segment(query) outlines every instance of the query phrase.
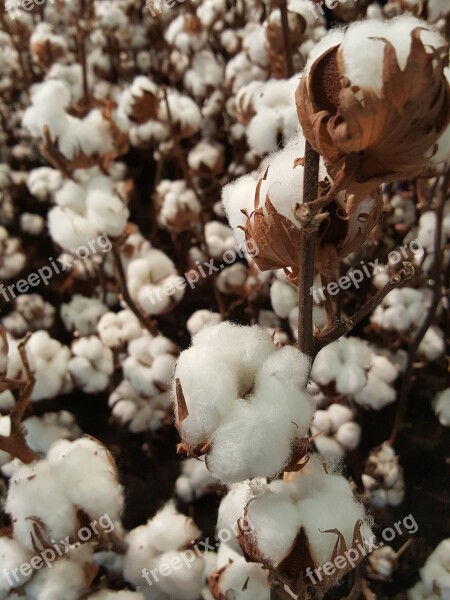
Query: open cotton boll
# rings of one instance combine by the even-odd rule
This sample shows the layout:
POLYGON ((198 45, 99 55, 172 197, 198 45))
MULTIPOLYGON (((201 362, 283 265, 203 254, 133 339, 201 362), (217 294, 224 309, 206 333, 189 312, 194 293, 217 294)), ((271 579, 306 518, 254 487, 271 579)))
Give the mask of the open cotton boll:
POLYGON ((77 425, 74 417, 67 410, 53 413, 45 413, 42 417, 32 416, 24 420, 24 425, 27 432, 26 437, 27 444, 36 452, 45 455, 53 444, 60 439, 72 439, 81 436, 81 431, 77 425))
POLYGON ((244 175, 244 176, 226 185, 222 189, 222 202, 229 222, 234 231, 236 241, 240 244, 245 242, 245 234, 238 226, 245 226, 246 220, 246 216, 241 212, 244 208, 250 215, 254 208, 254 200, 257 182, 257 179, 251 175, 244 175))
POLYGON ((35 573, 31 581, 26 585, 25 589, 27 596, 31 600, 38 600, 44 598, 47 600, 59 600, 63 597, 67 600, 78 600, 86 585, 84 565, 64 557, 52 564, 52 568, 43 568, 35 573))
POLYGON ((32 557, 32 553, 27 549, 18 543, 15 539, 11 539, 6 536, 0 536, 0 558, 3 574, 0 578, 0 597, 5 599, 7 593, 14 588, 21 587, 33 574, 32 570, 26 577, 20 571, 20 566, 29 562, 32 557), (15 571, 16 577, 10 575, 9 582, 5 574, 11 575, 15 571))
POLYGON ((450 387, 444 390, 443 390, 436 395, 433 401, 433 408, 435 413, 438 418, 441 425, 448 427, 450 426, 450 387))
POLYGON ((262 565, 257 563, 247 563, 244 558, 240 558, 230 563, 221 574, 218 582, 218 586, 224 597, 231 597, 235 600, 270 600, 270 587, 268 581, 267 575, 262 565))
POLYGON ((68 116, 65 111, 70 102, 70 91, 68 87, 64 82, 57 80, 49 80, 35 87, 32 94, 32 104, 24 113, 22 121, 23 125, 28 129, 33 137, 40 138, 44 127, 47 126, 51 135, 59 137, 65 133, 70 126, 68 116))
POLYGON ((210 473, 205 464, 204 460, 198 459, 186 459, 181 466, 182 474, 177 479, 175 483, 175 491, 178 496, 182 498, 185 502, 189 502, 206 494, 218 485, 218 481, 210 473))
POLYGON ((170 576, 160 577, 156 585, 172 600, 198 600, 205 582, 203 575, 205 566, 204 559, 200 556, 195 556, 188 566, 183 559, 183 552, 170 551, 161 555, 157 558, 151 561, 151 568, 159 570, 168 565, 176 564, 177 568, 172 570, 170 576))
POLYGON ((288 318, 293 308, 298 306, 298 293, 295 286, 289 283, 284 276, 284 280, 277 274, 278 278, 273 281, 270 290, 270 297, 273 309, 277 316, 284 319, 288 318))
POLYGON ((419 346, 418 350, 418 354, 424 356, 429 361, 433 361, 438 359, 445 353, 445 344, 442 332, 438 327, 433 325, 428 329, 419 346))
POLYGON ((8 280, 18 274, 23 268, 25 266, 26 258, 22 251, 22 247, 19 238, 14 238, 9 236, 8 232, 4 227, 0 226, 0 278, 8 280))
POLYGON ((248 269, 243 263, 236 263, 223 269, 218 275, 216 281, 217 287, 222 294, 238 294, 242 293, 244 285, 247 279, 248 269))
POLYGON ((176 510, 174 503, 170 501, 150 520, 147 532, 156 550, 161 553, 182 548, 194 541, 200 536, 201 532, 190 517, 187 517, 176 510))
POLYGON ((37 401, 43 399, 51 398, 59 394, 64 387, 69 364, 70 354, 70 350, 58 341, 50 337, 47 331, 38 331, 33 333, 29 340, 26 348, 31 368, 35 373, 36 380, 31 397, 31 401, 37 401))
POLYGON ((153 539, 149 534, 149 525, 151 521, 149 520, 146 524, 139 526, 128 533, 126 537, 127 548, 126 553, 124 558, 123 575, 126 580, 136 586, 142 584, 142 569, 148 568, 149 560, 156 557, 158 553, 156 549, 153 545, 153 539))
POLYGON ((220 314, 211 311, 206 309, 201 309, 194 312, 189 318, 186 325, 188 332, 193 336, 197 334, 205 325, 215 324, 221 322, 222 318, 220 314))
POLYGON ((221 259, 226 251, 235 251, 236 244, 233 231, 229 226, 223 224, 218 221, 209 221, 205 227, 205 236, 209 252, 212 258, 221 259))
POLYGON ((150 248, 141 258, 137 258, 129 263, 127 269, 127 281, 130 294, 134 300, 138 302, 145 311, 153 315, 163 314, 172 308, 183 296, 186 283, 182 279, 182 285, 179 284, 180 278, 171 259, 160 250, 150 248))
POLYGON ((408 592, 408 600, 447 600, 450 596, 450 576, 449 572, 450 554, 450 537, 441 541, 428 558, 424 566, 420 571, 421 580, 412 588, 408 592))
POLYGON ((98 321, 97 326, 97 331, 100 338, 103 343, 110 348, 118 348, 122 346, 127 342, 138 337, 142 334, 142 328, 138 319, 129 309, 125 309, 116 313, 112 312, 108 312, 102 315, 98 321))
POLYGON ((90 517, 99 518, 106 513, 110 519, 115 520, 119 518, 123 505, 123 490, 119 483, 115 465, 111 456, 105 447, 94 439, 85 437, 72 442, 62 441, 56 442, 51 448, 47 457, 67 495, 73 503, 86 512, 90 517))
POLYGON ((373 361, 373 353, 366 342, 355 338, 342 338, 320 350, 314 362, 311 373, 313 380, 322 385, 327 385, 334 381, 338 392, 342 394, 354 394, 360 391, 364 387, 367 382, 367 373, 373 361))
POLYGON ((61 317, 65 327, 68 331, 72 331, 76 330, 80 336, 86 336, 96 333, 96 329, 97 323, 101 316, 108 310, 106 305, 100 300, 95 298, 89 298, 80 294, 75 294, 72 298, 69 303, 61 305, 61 317))
POLYGON ((106 389, 114 369, 113 356, 111 349, 105 346, 98 337, 93 335, 76 340, 72 345, 72 350, 74 355, 69 362, 69 371, 76 385, 84 391, 88 393, 98 392, 106 389))
POLYGON ((34 533, 34 518, 38 519, 43 525, 39 528, 41 537, 49 543, 52 539, 61 540, 75 531, 77 523, 76 512, 76 507, 68 495, 64 484, 58 477, 51 464, 45 461, 30 465, 23 465, 18 468, 11 479, 4 509, 10 514, 14 524, 14 535, 17 540, 26 547, 33 551, 35 545, 41 543, 34 533))

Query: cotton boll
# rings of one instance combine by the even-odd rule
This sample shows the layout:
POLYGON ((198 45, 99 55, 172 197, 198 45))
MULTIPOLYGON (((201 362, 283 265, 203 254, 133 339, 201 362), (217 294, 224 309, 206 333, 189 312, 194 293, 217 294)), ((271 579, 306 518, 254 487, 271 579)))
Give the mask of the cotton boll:
POLYGON ((118 480, 114 462, 106 448, 102 444, 91 438, 82 438, 73 442, 60 441, 53 445, 48 454, 48 460, 53 467, 60 483, 64 486, 65 492, 72 502, 85 511, 90 517, 97 518, 107 513, 110 519, 115 520, 119 517, 123 504, 123 492, 118 480))
POLYGON ((297 306, 298 300, 298 294, 295 286, 287 282, 285 278, 284 282, 277 279, 272 283, 270 290, 270 299, 275 313, 281 318, 288 318, 293 308, 297 306))
POLYGON ((200 536, 200 531, 192 519, 182 514, 177 512, 173 502, 169 502, 153 517, 148 526, 148 533, 156 550, 161 553, 182 548, 194 541, 200 536))
POLYGON ((345 423, 349 422, 352 418, 352 411, 347 407, 340 404, 335 403, 329 406, 328 413, 332 429, 336 431, 345 423))
POLYGON ((159 569, 165 565, 177 564, 177 568, 172 571, 170 577, 160 577, 157 586, 173 600, 197 600, 200 594, 204 584, 203 574, 204 568, 204 561, 202 557, 196 555, 188 567, 182 559, 183 552, 168 551, 160 556, 152 562, 152 568, 159 569))
POLYGON ((68 331, 72 331, 76 330, 80 336, 86 336, 96 333, 97 323, 100 318, 107 310, 107 306, 97 298, 88 298, 79 294, 75 294, 69 303, 61 305, 61 317, 65 327, 68 331))
POLYGON ((57 413, 46 413, 41 417, 33 416, 24 420, 24 425, 27 432, 26 437, 27 444, 36 452, 45 455, 53 444, 60 439, 72 439, 81 436, 81 431, 76 424, 74 417, 66 411, 61 411, 57 413))
POLYGON ((50 337, 47 331, 36 331, 30 338, 26 347, 31 369, 35 371, 36 380, 31 397, 32 401, 53 397, 60 393, 64 386, 70 357, 70 349, 50 337))
POLYGON ((335 437, 324 435, 319 435, 314 439, 314 443, 320 455, 329 460, 342 459, 345 455, 345 450, 344 446, 339 443, 335 437))
POLYGON ((98 321, 97 326, 97 330, 100 338, 103 343, 110 348, 117 348, 138 337, 142 334, 142 328, 138 319, 130 310, 126 309, 117 313, 109 312, 102 315, 98 321))
POLYGON ((9 237, 8 231, 4 227, 0 226, 0 279, 10 279, 19 273, 24 266, 26 261, 25 256, 22 252, 21 242, 18 238, 9 237))
POLYGON ((245 240, 244 232, 238 226, 245 226, 246 222, 246 216, 242 213, 242 209, 247 210, 249 216, 253 209, 254 199, 257 181, 252 175, 246 175, 222 187, 222 202, 229 222, 234 231, 235 239, 239 244, 243 244, 245 240))
POLYGON ((243 263, 236 263, 223 269, 218 275, 216 279, 216 284, 219 291, 224 294, 239 294, 243 292, 243 287, 247 279, 248 269, 243 263))
POLYGON ((60 600, 62 596, 67 600, 77 600, 85 587, 85 574, 84 565, 78 563, 63 557, 63 558, 53 563, 51 568, 44 568, 36 572, 31 581, 27 584, 25 588, 27 595, 30 599, 37 600, 41 598, 48 600, 60 600))
POLYGON ((152 543, 152 539, 148 532, 150 520, 147 524, 138 527, 129 532, 126 538, 127 550, 124 559, 123 575, 126 580, 136 586, 142 584, 142 570, 148 567, 149 562, 152 558, 156 557, 158 553, 152 543))
POLYGON ((197 334, 205 325, 218 323, 222 321, 221 315, 206 309, 202 309, 194 312, 189 318, 186 325, 188 332, 193 336, 197 334))
POLYGON ((25 335, 28 330, 33 331, 41 329, 50 329, 54 322, 55 318, 55 308, 49 303, 44 301, 42 297, 38 294, 22 294, 15 299, 15 311, 9 314, 2 320, 2 324, 8 332, 12 333, 17 338, 25 335))
POLYGON ((436 395, 433 401, 433 408, 435 413, 438 418, 441 425, 448 427, 450 426, 450 388, 446 388, 448 389, 443 390, 436 395))
POLYGON ((386 356, 376 355, 373 360, 373 363, 367 375, 367 383, 364 388, 354 395, 354 399, 358 404, 378 410, 383 408, 394 401, 396 397, 396 392, 392 385, 399 374, 393 363, 386 356))
POLYGON ((33 573, 31 572, 26 577, 21 573, 19 569, 21 565, 30 561, 32 554, 29 550, 19 544, 15 539, 11 539, 6 536, 0 536, 0 558, 3 571, 3 575, 0 579, 0 593, 2 598, 6 598, 6 594, 13 588, 23 586, 27 580, 29 580, 33 573), (18 582, 11 573, 15 572, 18 582), (9 582, 5 575, 9 573, 9 582))
POLYGON ((207 468, 204 461, 195 459, 187 459, 182 464, 182 474, 177 479, 175 483, 175 493, 186 502, 190 502, 193 500, 202 496, 218 485, 217 481, 211 474, 207 468))
POLYGON ((30 171, 28 175, 26 184, 29 191, 32 195, 42 202, 50 201, 54 194, 62 185, 63 181, 62 176, 58 170, 47 167, 39 167, 30 171))
POLYGON ((36 236, 42 233, 45 228, 45 220, 39 215, 27 212, 23 212, 20 217, 20 226, 22 231, 27 234, 36 236))
POLYGON ((225 597, 232 595, 235 600, 269 600, 270 598, 270 588, 266 572, 264 570, 263 566, 257 563, 247 563, 242 557, 240 560, 236 560, 227 566, 221 575, 219 581, 219 587, 225 597))
POLYGON ((34 533, 34 522, 32 517, 39 519, 46 527, 38 527, 43 538, 49 541, 53 538, 60 541, 75 531, 76 525, 76 508, 68 497, 64 486, 57 476, 49 463, 43 461, 32 465, 24 465, 18 468, 11 479, 5 506, 5 510, 11 515, 14 523, 14 534, 16 539, 27 548, 33 550, 33 544, 40 544, 39 539, 34 533))
POLYGON ((114 369, 112 352, 109 347, 104 346, 99 338, 95 336, 88 336, 75 341, 72 346, 74 356, 69 363, 69 371, 77 386, 87 393, 98 392, 106 389, 114 369))
POLYGON ((349 450, 354 450, 358 445, 360 440, 361 434, 361 430, 360 426, 356 423, 352 422, 347 422, 340 426, 336 433, 336 440, 349 450))
POLYGON ((226 251, 231 251, 235 250, 235 239, 231 228, 217 221, 209 221, 205 227, 205 235, 209 253, 214 258, 221 259, 226 251))
POLYGON ((432 361, 439 359, 445 351, 445 345, 442 332, 437 326, 431 326, 427 331, 420 344, 417 352, 425 357, 427 361, 432 361))

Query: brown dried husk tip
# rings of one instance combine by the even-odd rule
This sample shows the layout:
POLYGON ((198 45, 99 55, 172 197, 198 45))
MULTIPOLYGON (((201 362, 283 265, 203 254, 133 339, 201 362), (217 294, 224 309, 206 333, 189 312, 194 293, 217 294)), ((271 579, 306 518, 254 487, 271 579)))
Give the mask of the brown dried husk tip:
MULTIPOLYGON (((262 563, 269 571, 270 579, 274 579, 285 585, 295 594, 302 595, 307 589, 312 587, 312 582, 307 573, 308 568, 313 572, 320 567, 314 556, 309 540, 304 528, 300 529, 289 551, 284 558, 274 565, 264 558, 258 548, 254 532, 248 519, 248 507, 251 501, 245 507, 244 516, 238 523, 238 531, 237 538, 248 561, 262 563)), ((341 568, 336 567, 335 573, 328 576, 321 570, 321 578, 316 577, 313 587, 320 590, 325 591, 333 587, 351 570, 364 559, 365 553, 360 551, 359 546, 363 549, 364 543, 361 531, 364 521, 358 520, 355 524, 352 538, 353 542, 352 548, 356 550, 358 555, 357 562, 352 566, 348 564, 341 568)), ((349 549, 342 533, 337 528, 321 531, 325 535, 335 535, 337 539, 329 561, 333 563, 338 556, 344 556, 349 549)))
POLYGON ((420 40, 421 27, 411 31, 411 48, 404 70, 400 68, 394 46, 384 38, 383 81, 381 96, 368 89, 352 85, 345 75, 340 46, 335 46, 323 53, 312 65, 308 74, 302 77, 296 92, 296 100, 298 116, 306 138, 318 153, 323 156, 328 170, 334 181, 340 181, 347 190, 347 213, 351 215, 358 203, 380 184, 418 176, 431 166, 430 157, 436 149, 436 142, 450 122, 450 87, 442 71, 448 62, 448 48, 429 51, 420 40))

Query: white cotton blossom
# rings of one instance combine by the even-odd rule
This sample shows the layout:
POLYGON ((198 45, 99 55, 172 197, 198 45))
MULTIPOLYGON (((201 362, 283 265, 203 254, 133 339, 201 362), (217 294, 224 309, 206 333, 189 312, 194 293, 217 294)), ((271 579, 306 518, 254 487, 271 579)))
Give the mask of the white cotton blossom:
POLYGON ((214 174, 222 169, 223 157, 223 149, 221 146, 204 141, 200 141, 188 154, 188 164, 194 173, 201 175, 206 172, 208 175, 214 174))
POLYGON ((16 337, 20 337, 26 334, 28 330, 50 329, 54 323, 55 317, 55 308, 49 303, 44 301, 41 295, 37 294, 21 294, 16 298, 14 306, 15 310, 2 319, 2 324, 6 330, 16 337))
POLYGON ((189 318, 186 325, 187 329, 191 336, 193 336, 199 332, 205 325, 210 324, 216 324, 222 321, 221 315, 206 309, 201 309, 194 312, 189 318))
POLYGON ((311 374, 312 379, 321 385, 327 385, 334 382, 337 392, 341 394, 347 394, 352 395, 362 390, 368 381, 368 372, 372 364, 373 358, 373 353, 367 343, 357 338, 342 338, 325 347, 319 352, 314 362, 311 374))
POLYGON ((404 480, 403 469, 400 465, 397 457, 392 447, 386 442, 379 447, 373 450, 369 455, 362 478, 368 499, 374 508, 383 508, 386 506, 397 506, 402 503, 405 491, 404 490, 405 485, 404 480))
POLYGON ((26 258, 22 250, 21 244, 19 238, 10 237, 7 230, 2 226, 0 226, 0 279, 10 279, 19 273, 23 268, 25 266, 26 258))
POLYGON ((108 310, 106 305, 100 300, 96 298, 89 298, 80 294, 75 294, 71 299, 69 303, 62 303, 60 311, 65 328, 69 331, 76 331, 81 336, 96 334, 97 324, 101 316, 108 310))
POLYGON ((450 596, 450 573, 449 569, 450 561, 450 537, 441 541, 428 558, 420 572, 420 581, 412 588, 408 592, 408 600, 447 600, 450 596))
POLYGON ((248 273, 247 267, 243 264, 239 262, 225 268, 219 273, 216 280, 216 284, 219 291, 224 294, 239 294, 243 293, 243 287, 246 281, 248 273))
POLYGON ((107 312, 101 316, 97 324, 97 331, 100 338, 105 345, 111 348, 118 348, 122 346, 126 343, 138 337, 142 334, 142 328, 140 323, 136 316, 127 308, 116 313, 112 312, 107 312))
POLYGON ((160 393, 149 398, 137 392, 128 380, 124 379, 110 395, 108 403, 112 411, 113 417, 128 428, 133 433, 139 433, 145 431, 156 431, 166 424, 172 421, 170 413, 170 404, 167 392, 160 393))
POLYGON ((313 413, 313 401, 305 391, 309 362, 307 358, 292 347, 277 349, 269 333, 260 327, 239 327, 227 322, 205 327, 193 337, 191 348, 181 353, 176 365, 175 380, 179 379, 189 414, 181 422, 180 405, 175 406, 181 437, 192 448, 210 441, 211 447, 207 456, 207 465, 213 475, 225 483, 229 483, 259 476, 275 476, 289 463, 294 445, 301 442, 307 434, 313 413))
POLYGON ((191 66, 186 72, 184 76, 184 83, 188 91, 196 98, 204 98, 208 93, 220 87, 223 80, 224 72, 224 67, 219 55, 216 55, 209 50, 202 50, 194 55, 191 66))
POLYGON ((150 248, 138 258, 129 263, 127 269, 127 283, 132 298, 148 313, 154 315, 162 314, 172 309, 183 296, 186 282, 183 278, 179 277, 173 262, 169 257, 160 250, 154 248, 150 248))
POLYGON ((213 477, 207 468, 204 461, 192 458, 184 461, 181 466, 182 473, 177 479, 175 483, 175 493, 186 502, 190 502, 200 497, 214 489, 218 484, 217 480, 213 477))
POLYGON ((354 450, 358 446, 361 435, 361 428, 353 419, 353 411, 346 406, 335 403, 329 406, 327 410, 316 410, 311 427, 311 432, 315 437, 314 442, 320 454, 328 459, 342 458, 346 452, 354 450))
POLYGON ((79 338, 79 340, 73 341, 72 347, 73 357, 70 359, 68 367, 75 385, 87 393, 95 393, 103 390, 107 388, 111 376, 114 370, 113 355, 111 349, 104 345, 100 339, 94 335, 79 338))
POLYGON ((299 531, 302 527, 307 537, 313 559, 320 566, 330 560, 337 540, 336 535, 328 530, 338 529, 341 533, 349 549, 354 543, 354 529, 359 520, 363 521, 362 534, 364 539, 371 538, 371 532, 363 505, 355 501, 349 482, 339 474, 326 473, 320 460, 311 459, 308 465, 288 481, 277 481, 262 486, 255 490, 254 496, 247 505, 248 520, 251 525, 250 535, 257 545, 258 550, 263 558, 274 565, 288 555, 299 531))
POLYGON ((433 408, 436 415, 442 425, 448 427, 450 426, 450 387, 443 390, 436 395, 433 401, 433 408))

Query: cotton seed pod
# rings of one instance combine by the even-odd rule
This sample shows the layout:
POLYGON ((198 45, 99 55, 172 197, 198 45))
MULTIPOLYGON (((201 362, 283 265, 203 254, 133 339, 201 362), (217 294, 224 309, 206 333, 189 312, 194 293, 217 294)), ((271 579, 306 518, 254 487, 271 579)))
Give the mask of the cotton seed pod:
MULTIPOLYGON (((346 187, 348 194, 347 212, 351 214, 364 196, 381 183, 417 177, 436 162, 447 160, 448 147, 441 148, 439 137, 446 132, 450 118, 450 88, 443 69, 448 65, 448 49, 444 39, 426 27, 423 21, 405 16, 386 22, 374 20, 352 23, 345 31, 333 31, 320 42, 312 54, 296 93, 297 111, 305 136, 314 148, 323 156, 330 175, 346 187)), ((447 135, 441 140, 448 146, 447 135)))

